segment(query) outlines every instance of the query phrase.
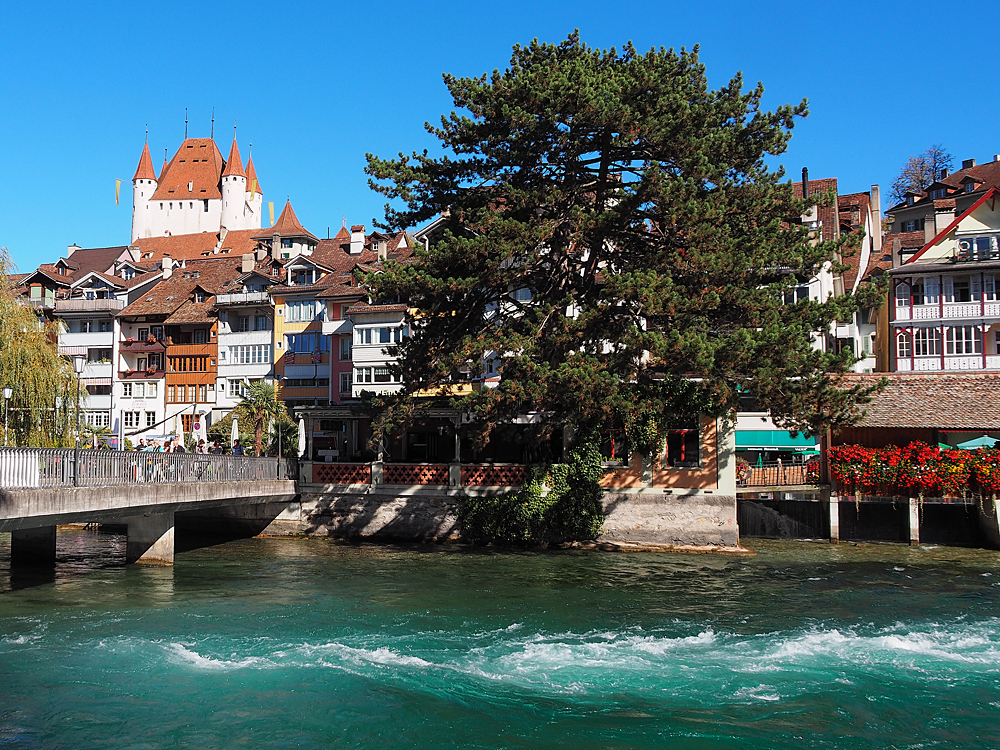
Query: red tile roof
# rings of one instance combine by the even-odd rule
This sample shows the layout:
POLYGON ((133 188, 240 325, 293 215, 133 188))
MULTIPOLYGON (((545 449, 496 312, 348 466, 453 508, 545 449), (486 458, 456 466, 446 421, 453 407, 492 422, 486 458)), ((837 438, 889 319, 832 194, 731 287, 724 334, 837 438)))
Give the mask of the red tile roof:
POLYGON ((273 226, 268 229, 259 230, 254 236, 256 238, 265 239, 269 239, 276 234, 282 237, 307 237, 317 241, 319 240, 304 228, 297 218, 289 200, 286 203, 278 219, 273 226))
POLYGON ((229 156, 224 170, 222 173, 222 177, 234 175, 246 177, 239 151, 236 138, 234 137, 229 156))
POLYGON ((859 427, 900 428, 929 428, 978 431, 1000 430, 1000 373, 889 373, 891 374, 846 375, 843 384, 848 386, 863 382, 873 382, 884 376, 888 381, 888 388, 874 396, 871 403, 863 407, 865 415, 859 423, 859 427))
MULTIPOLYGON (((954 190, 951 197, 958 195, 964 195, 963 179, 970 177, 981 183, 979 189, 971 194, 993 187, 1000 187, 1000 161, 994 161, 958 170, 948 176, 937 180, 936 184, 946 185, 954 190)), ((923 205, 928 199, 925 193, 921 192, 915 194, 921 196, 914 203, 923 205)), ((887 209, 886 213, 891 214, 894 209, 907 208, 905 202, 887 209)))
POLYGON ((247 185, 247 191, 263 195, 252 159, 252 155, 249 155, 246 169, 247 185))
POLYGON ((157 179, 155 171, 153 167, 147 141, 144 145, 143 151, 135 173, 132 179, 134 181, 138 179, 146 179, 155 180, 157 179))
POLYGON ((190 314, 202 315, 195 312, 212 301, 210 296, 204 303, 194 303, 194 290, 199 287, 211 296, 229 291, 238 291, 240 285, 236 280, 241 274, 241 262, 239 256, 186 261, 186 268, 173 268, 169 278, 163 279, 118 314, 125 317, 145 315, 154 316, 171 316, 189 301, 196 306, 190 314))
POLYGON ((210 138, 191 138, 184 141, 173 158, 160 175, 158 187, 150 200, 189 199, 221 199, 220 180, 225 163, 215 141, 210 138))
MULTIPOLYGON (((835 202, 834 205, 818 206, 818 219, 821 223, 821 240, 835 239, 839 234, 839 222, 837 216, 837 207, 835 202)), ((809 190, 810 196, 824 194, 831 190, 836 196, 838 188, 836 178, 809 179, 809 190)), ((793 183, 794 198, 803 198, 802 182, 793 183)))
MULTIPOLYGON (((865 231, 865 223, 870 211, 870 193, 856 193, 838 196, 838 214, 841 234, 859 231, 865 231)), ((851 255, 845 256, 842 260, 849 267, 843 274, 845 289, 852 290, 860 273, 861 253, 860 248, 851 255)), ((881 227, 873 227, 872 231, 881 231, 881 227)), ((868 259, 870 265, 872 258, 868 259)))

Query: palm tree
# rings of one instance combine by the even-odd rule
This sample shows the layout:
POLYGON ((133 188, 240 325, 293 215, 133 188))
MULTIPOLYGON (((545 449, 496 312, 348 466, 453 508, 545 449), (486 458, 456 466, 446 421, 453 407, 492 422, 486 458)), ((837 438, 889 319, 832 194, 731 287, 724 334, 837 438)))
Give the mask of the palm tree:
POLYGON ((264 431, 268 423, 279 420, 284 412, 284 406, 280 398, 280 386, 263 380, 250 382, 245 389, 241 402, 235 409, 240 420, 245 420, 253 426, 254 436, 254 452, 258 457, 262 452, 264 431))

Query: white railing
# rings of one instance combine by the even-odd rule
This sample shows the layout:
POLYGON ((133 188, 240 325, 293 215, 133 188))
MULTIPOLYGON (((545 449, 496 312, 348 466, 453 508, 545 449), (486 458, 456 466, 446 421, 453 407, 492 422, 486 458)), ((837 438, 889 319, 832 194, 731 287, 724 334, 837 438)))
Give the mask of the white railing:
POLYGON ((243 293, 222 294, 216 296, 216 303, 220 305, 261 304, 271 304, 270 296, 268 292, 247 292, 243 293))
POLYGON ((927 304, 923 305, 913 305, 913 319, 918 320, 940 319, 941 315, 941 309, 939 304, 927 304))
POLYGON ((971 355, 967 356, 945 356, 945 370, 979 370, 983 369, 983 359, 982 355, 971 355))
POLYGON ((947 302, 943 306, 943 318, 947 319, 960 318, 958 319, 971 318, 978 318, 982 316, 983 310, 981 303, 963 302, 959 303, 947 302))
POLYGON ((260 481, 297 478, 297 462, 292 459, 162 453, 81 449, 17 448, 0 448, 0 489, 22 489, 70 487, 99 487, 154 483, 171 483, 242 481, 260 481))

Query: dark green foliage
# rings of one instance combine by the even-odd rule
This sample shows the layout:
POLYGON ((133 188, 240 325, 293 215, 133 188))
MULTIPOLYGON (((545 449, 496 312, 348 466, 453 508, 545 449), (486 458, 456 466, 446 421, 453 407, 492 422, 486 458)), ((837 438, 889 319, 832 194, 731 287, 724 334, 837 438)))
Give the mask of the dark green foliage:
POLYGON ((441 215, 444 223, 426 251, 420 247, 412 264, 387 264, 384 273, 363 276, 378 299, 409 299, 422 310, 410 339, 399 347, 404 392, 386 399, 385 426, 405 421, 416 393, 483 373, 485 356, 499 356, 503 360, 500 384, 455 400, 455 406, 475 414, 482 440, 496 426, 529 409, 548 413, 553 424, 572 424, 585 431, 614 422, 625 424, 636 444, 652 450, 670 423, 702 412, 720 417, 734 410, 742 391, 770 410, 779 426, 814 431, 855 420, 854 405, 865 400, 872 387, 839 388, 836 378, 852 365, 852 354, 821 353, 812 346, 812 336, 852 317, 860 297, 783 304, 784 294, 852 252, 858 237, 817 242, 799 220, 811 203, 836 200, 831 194, 798 201, 781 170, 769 170, 765 160, 784 151, 795 119, 806 115, 806 102, 763 111, 761 84, 745 92, 740 74, 720 89, 710 90, 697 51, 655 49, 641 55, 629 43, 621 52, 590 49, 574 33, 564 43, 515 46, 509 69, 474 78, 444 77, 458 109, 429 130, 451 154, 435 159, 422 152, 387 160, 369 154, 367 168, 373 187, 395 202, 386 206, 386 226, 411 227, 441 215))
POLYGON ((513 546, 546 544, 595 539, 602 532, 603 512, 600 500, 602 491, 599 482, 602 472, 600 453, 594 445, 587 443, 570 453, 569 462, 536 469, 531 479, 521 490, 494 497, 467 497, 463 502, 460 517, 463 538, 478 544, 495 544, 513 546))

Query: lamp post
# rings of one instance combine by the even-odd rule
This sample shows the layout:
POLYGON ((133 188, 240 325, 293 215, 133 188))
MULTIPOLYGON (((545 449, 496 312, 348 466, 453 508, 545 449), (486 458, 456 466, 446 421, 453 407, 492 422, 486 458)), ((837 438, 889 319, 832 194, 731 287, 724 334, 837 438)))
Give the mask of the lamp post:
POLYGON ((12 394, 12 387, 8 386, 3 387, 4 409, 4 443, 5 447, 9 446, 8 437, 8 426, 9 404, 12 394))
POLYGON ((75 355, 73 358, 73 367, 77 377, 76 418, 75 450, 74 453, 74 486, 78 485, 79 475, 79 459, 80 437, 80 396, 81 376, 83 372, 86 359, 81 355, 75 355))

